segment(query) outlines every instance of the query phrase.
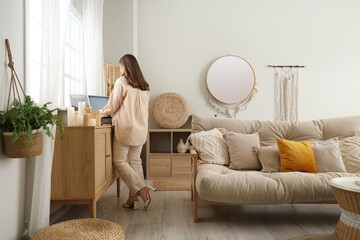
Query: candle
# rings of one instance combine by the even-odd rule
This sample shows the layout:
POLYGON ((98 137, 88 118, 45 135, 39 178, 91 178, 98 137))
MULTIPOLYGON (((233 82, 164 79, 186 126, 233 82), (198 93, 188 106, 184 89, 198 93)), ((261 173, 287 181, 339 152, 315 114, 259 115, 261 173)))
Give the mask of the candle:
POLYGON ((74 107, 68 107, 67 110, 67 125, 70 126, 75 126, 75 116, 74 107))
POLYGON ((79 115, 83 115, 85 112, 85 102, 78 102, 78 107, 79 115))
POLYGON ((83 126, 83 115, 77 115, 77 126, 83 126))
POLYGON ((93 111, 93 115, 94 114, 92 118, 95 118, 96 120, 96 126, 100 126, 101 125, 100 120, 100 111, 93 111))
POLYGON ((83 118, 83 126, 89 126, 90 114, 88 113, 84 113, 83 118))
POLYGON ((89 126, 96 126, 96 119, 91 118, 89 122, 89 126))
POLYGON ((85 108, 86 112, 86 113, 90 113, 91 115, 92 111, 92 107, 90 106, 85 108))
POLYGON ((78 111, 75 111, 74 114, 74 126, 77 126, 77 121, 78 111))

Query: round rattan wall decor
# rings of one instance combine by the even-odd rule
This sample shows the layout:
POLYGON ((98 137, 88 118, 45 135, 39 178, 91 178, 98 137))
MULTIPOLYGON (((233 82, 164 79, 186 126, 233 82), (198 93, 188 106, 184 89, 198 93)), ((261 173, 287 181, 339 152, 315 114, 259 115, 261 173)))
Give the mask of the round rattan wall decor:
POLYGON ((152 115, 155 122, 159 127, 164 128, 179 128, 185 124, 189 116, 189 112, 190 110, 187 101, 180 95, 176 93, 164 93, 155 99, 152 106, 152 115))

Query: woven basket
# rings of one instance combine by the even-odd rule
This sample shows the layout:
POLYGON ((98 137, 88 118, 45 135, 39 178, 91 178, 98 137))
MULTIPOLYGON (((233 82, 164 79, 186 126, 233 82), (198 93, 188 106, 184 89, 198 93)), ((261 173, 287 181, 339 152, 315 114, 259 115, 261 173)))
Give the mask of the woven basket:
POLYGON ((10 158, 27 158, 37 156, 42 154, 43 141, 42 132, 42 131, 38 129, 32 131, 32 144, 30 144, 26 135, 20 137, 19 140, 14 143, 12 141, 13 137, 13 133, 11 132, 3 132, 5 151, 6 156, 10 158))
POLYGON ((155 99, 152 106, 152 115, 155 122, 159 127, 164 128, 179 128, 185 124, 189 116, 189 107, 187 101, 180 95, 176 93, 164 93, 155 99))
POLYGON ((82 239, 91 240, 121 240, 125 239, 124 231, 120 225, 106 220, 89 218, 90 219, 79 219, 66 221, 55 224, 45 228, 36 233, 31 239, 34 240, 78 240, 82 239))

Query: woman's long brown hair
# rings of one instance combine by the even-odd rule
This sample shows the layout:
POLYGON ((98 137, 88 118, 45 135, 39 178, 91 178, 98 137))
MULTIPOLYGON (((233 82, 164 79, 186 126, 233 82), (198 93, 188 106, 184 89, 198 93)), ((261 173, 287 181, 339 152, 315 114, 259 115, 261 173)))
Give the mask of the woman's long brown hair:
POLYGON ((148 90, 150 90, 149 84, 146 81, 143 75, 139 65, 136 59, 133 55, 129 54, 126 54, 120 59, 119 64, 123 66, 125 69, 124 75, 126 80, 128 84, 134 88, 137 88, 143 91, 148 90))

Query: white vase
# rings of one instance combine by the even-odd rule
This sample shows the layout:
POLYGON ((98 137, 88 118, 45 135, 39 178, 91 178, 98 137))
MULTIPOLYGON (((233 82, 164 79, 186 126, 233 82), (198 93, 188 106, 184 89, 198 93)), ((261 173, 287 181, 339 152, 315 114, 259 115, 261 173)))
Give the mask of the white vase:
POLYGON ((180 139, 179 143, 177 145, 177 149, 178 153, 185 153, 187 149, 185 143, 184 145, 183 139, 180 139))

